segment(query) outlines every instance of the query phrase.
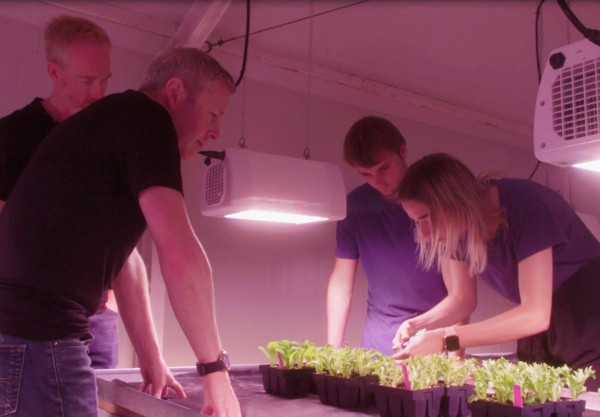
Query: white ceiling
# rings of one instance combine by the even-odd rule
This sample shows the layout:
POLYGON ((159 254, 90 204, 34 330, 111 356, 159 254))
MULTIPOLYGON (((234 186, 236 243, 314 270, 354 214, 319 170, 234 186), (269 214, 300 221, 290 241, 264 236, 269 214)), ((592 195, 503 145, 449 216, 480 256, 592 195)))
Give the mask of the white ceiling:
MULTIPOLYGON (((311 93, 347 101, 349 89, 356 92, 355 99, 382 98, 386 112, 430 122, 530 148, 534 104, 537 88, 537 76, 535 50, 535 13, 539 0, 373 0, 362 2, 355 0, 319 0, 312 3, 314 17, 312 23, 312 51, 309 47, 310 20, 304 20, 250 36, 248 72, 252 78, 286 85, 285 77, 272 76, 272 71, 300 74, 304 80, 309 69, 314 87, 311 93), (309 68, 309 49, 312 55, 312 63, 309 68)), ((71 11, 163 39, 165 46, 171 38, 197 46, 204 46, 206 36, 211 43, 236 38, 212 49, 236 57, 241 68, 246 14, 246 0, 157 1, 147 0, 77 1, 4 1, 0 5, 0 15, 43 25, 43 16, 71 11)), ((251 32, 255 32, 311 15, 311 0, 251 0, 251 32)), ((542 65, 551 50, 582 38, 553 0, 546 0, 540 14, 540 55, 542 65)), ((600 0, 570 0, 571 9, 587 27, 600 30, 600 0)), ((309 81, 302 81, 294 88, 308 90, 309 81)), ((121 43, 112 35, 114 44, 121 43)))

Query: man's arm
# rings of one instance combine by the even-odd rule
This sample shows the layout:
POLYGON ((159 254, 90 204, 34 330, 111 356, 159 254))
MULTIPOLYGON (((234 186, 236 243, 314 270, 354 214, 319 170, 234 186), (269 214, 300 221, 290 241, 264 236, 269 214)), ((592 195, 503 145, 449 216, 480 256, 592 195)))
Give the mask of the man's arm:
POLYGON ((112 284, 123 322, 140 361, 140 369, 143 379, 141 390, 145 391, 149 387, 152 395, 158 398, 167 394, 167 388, 172 387, 181 399, 186 397, 182 387, 174 378, 165 363, 160 351, 157 337, 152 318, 149 297, 148 281, 145 266, 138 251, 134 249, 112 284))
POLYGON ((0 201, 0 213, 1 213, 3 208, 5 204, 5 201, 1 200, 0 201))
POLYGON ((358 260, 350 259, 336 258, 333 270, 330 276, 329 281, 327 295, 327 343, 338 347, 343 344, 344 337, 352 298, 358 260))
MULTIPOLYGON (((151 187, 142 191, 139 196, 139 203, 153 237, 157 250, 162 273, 174 313, 199 362, 206 363, 216 361, 222 348, 216 321, 213 294, 212 272, 205 253, 191 226, 181 194, 173 189, 162 187, 151 187)), ((202 413, 209 414, 216 412, 217 417, 241 416, 241 411, 227 372, 215 372, 202 377, 205 396, 202 413)))

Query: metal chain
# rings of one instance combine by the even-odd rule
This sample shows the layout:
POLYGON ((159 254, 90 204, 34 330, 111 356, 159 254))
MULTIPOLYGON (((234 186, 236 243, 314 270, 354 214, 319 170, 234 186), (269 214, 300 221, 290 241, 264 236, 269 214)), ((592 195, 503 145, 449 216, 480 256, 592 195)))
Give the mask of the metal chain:
POLYGON ((247 81, 247 77, 244 77, 242 84, 242 88, 241 119, 241 135, 240 139, 238 143, 241 149, 247 148, 246 143, 245 135, 246 125, 246 103, 247 81))
POLYGON ((306 159, 310 159, 310 150, 311 124, 312 94, 312 80, 313 58, 313 41, 314 7, 313 0, 310 0, 310 8, 309 31, 308 54, 308 63, 307 86, 307 116, 306 139, 303 155, 306 159))

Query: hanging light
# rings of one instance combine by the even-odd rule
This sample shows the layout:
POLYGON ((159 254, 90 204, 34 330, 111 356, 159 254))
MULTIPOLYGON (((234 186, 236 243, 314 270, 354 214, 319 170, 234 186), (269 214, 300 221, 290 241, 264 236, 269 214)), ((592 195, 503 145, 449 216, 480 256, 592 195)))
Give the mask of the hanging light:
MULTIPOLYGON (((266 154, 247 150, 245 137, 246 81, 242 84, 242 107, 240 149, 230 148, 223 152, 200 152, 208 157, 204 180, 204 191, 200 211, 207 216, 218 216, 230 218, 299 224, 343 219, 346 215, 346 193, 340 168, 335 164, 310 160, 310 142, 311 130, 310 125, 312 66, 313 21, 311 17, 308 43, 307 116, 306 143, 302 159, 266 154)), ((313 4, 311 0, 311 16, 313 16, 313 4)))
POLYGON ((221 160, 213 158, 205 171, 204 182, 204 190, 201 205, 202 215, 299 224, 343 219, 346 215, 346 195, 344 183, 340 168, 336 164, 269 154, 234 148, 227 148, 221 160))

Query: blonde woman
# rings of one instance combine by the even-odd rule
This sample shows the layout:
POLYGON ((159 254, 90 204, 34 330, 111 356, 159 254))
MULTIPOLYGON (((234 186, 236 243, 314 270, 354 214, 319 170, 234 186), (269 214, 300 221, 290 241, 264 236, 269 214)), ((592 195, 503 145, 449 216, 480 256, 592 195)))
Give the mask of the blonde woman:
MULTIPOLYGON (((399 189, 399 201, 417 228, 419 258, 424 267, 441 269, 449 293, 447 299, 429 311, 412 319, 399 329, 395 341, 403 341, 396 350, 396 358, 518 340, 518 358, 523 360, 578 367, 593 366, 600 378, 600 310, 597 305, 600 294, 600 244, 564 199, 554 191, 530 181, 519 179, 476 178, 464 164, 447 154, 434 154, 425 157, 409 167, 399 189), (514 308, 478 323, 436 329, 415 335, 420 329, 447 326, 471 313, 475 286, 466 286, 460 283, 479 277, 501 295, 518 304, 514 308), (457 294, 455 288, 470 289, 468 294, 457 294), (466 307, 460 300, 467 300, 466 307)), ((596 389, 600 385, 598 379, 587 383, 588 389, 596 389)))

